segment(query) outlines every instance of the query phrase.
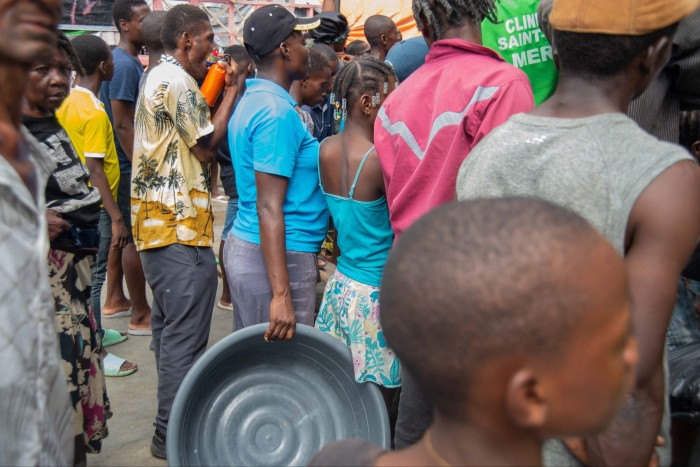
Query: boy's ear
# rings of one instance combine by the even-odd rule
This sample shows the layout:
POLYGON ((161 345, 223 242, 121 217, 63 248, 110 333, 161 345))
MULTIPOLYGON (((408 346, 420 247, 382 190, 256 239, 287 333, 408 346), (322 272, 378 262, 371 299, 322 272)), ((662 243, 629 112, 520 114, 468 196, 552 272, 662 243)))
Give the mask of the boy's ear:
POLYGON ((288 44, 284 40, 279 46, 281 53, 283 58, 288 59, 290 58, 290 53, 288 44))
POLYGON ((671 38, 667 36, 663 36, 647 47, 641 60, 641 66, 643 71, 647 73, 653 73, 662 68, 666 63, 668 59, 667 52, 670 52, 670 48, 672 47, 672 43, 671 38))
POLYGON ((107 73, 106 67, 106 63, 105 61, 101 61, 98 66, 98 69, 101 75, 106 75, 107 73))
POLYGON ((309 80, 308 74, 301 82, 302 87, 307 87, 309 80))
POLYGON ((541 427, 547 422, 549 409, 548 403, 536 374, 531 370, 527 368, 523 368, 514 374, 507 383, 506 392, 506 406, 507 414, 516 425, 525 428, 532 428, 536 429, 541 427))

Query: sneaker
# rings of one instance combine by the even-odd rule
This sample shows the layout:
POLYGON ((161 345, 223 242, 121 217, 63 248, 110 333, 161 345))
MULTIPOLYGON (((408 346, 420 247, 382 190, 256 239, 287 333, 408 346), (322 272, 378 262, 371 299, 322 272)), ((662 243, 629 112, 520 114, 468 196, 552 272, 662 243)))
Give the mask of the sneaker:
POLYGON ((151 442, 150 449, 151 454, 155 457, 165 459, 167 458, 166 451, 166 436, 161 433, 157 428, 151 442))

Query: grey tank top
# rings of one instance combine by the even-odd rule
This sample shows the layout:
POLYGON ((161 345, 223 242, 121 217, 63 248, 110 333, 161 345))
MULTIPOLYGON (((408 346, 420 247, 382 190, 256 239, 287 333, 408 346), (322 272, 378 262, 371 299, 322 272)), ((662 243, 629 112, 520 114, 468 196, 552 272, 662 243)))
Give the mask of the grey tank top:
POLYGON ((540 117, 524 114, 515 115, 504 124, 493 131, 474 149, 463 163, 458 173, 456 189, 458 200, 488 197, 521 196, 541 198, 568 208, 584 217, 606 237, 620 254, 624 255, 625 230, 630 213, 640 194, 658 175, 677 162, 693 159, 682 147, 660 141, 646 133, 633 121, 623 114, 609 113, 580 119, 567 119, 540 117))
MULTIPOLYGON (((645 132, 633 121, 623 114, 610 113, 579 119, 564 119, 540 117, 523 114, 516 115, 503 125, 493 131, 472 151, 459 170, 456 188, 458 200, 508 196, 523 196, 544 199, 568 208, 584 217, 606 237, 623 257, 625 232, 631 210, 644 189, 660 174, 672 165, 681 161, 693 159, 682 147, 660 141, 645 132)), ((549 466, 581 466, 559 440, 550 440, 544 447, 544 465, 549 466)), ((668 400, 665 396, 666 405, 660 433, 668 440, 670 424, 668 400)), ((667 444, 657 449, 661 465, 670 465, 670 452, 667 444)), ((667 375, 667 359, 664 357, 664 374, 667 375)))

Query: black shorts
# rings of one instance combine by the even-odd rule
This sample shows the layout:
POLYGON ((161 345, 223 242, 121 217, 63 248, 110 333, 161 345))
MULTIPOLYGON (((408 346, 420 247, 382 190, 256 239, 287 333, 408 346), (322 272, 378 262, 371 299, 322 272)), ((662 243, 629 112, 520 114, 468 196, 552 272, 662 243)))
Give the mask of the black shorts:
POLYGON ((131 209, 131 171, 127 172, 121 172, 117 195, 117 204, 121 212, 128 234, 128 243, 134 243, 132 232, 131 209))

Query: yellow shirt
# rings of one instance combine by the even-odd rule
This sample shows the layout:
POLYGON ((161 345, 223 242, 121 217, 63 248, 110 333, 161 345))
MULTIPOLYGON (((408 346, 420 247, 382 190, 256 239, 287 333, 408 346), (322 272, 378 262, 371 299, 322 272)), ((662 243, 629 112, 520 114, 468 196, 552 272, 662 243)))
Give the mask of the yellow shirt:
POLYGON ((161 59, 161 63, 148 73, 136 105, 135 118, 134 159, 131 188, 132 228, 136 246, 139 251, 177 243, 186 245, 211 247, 213 243, 213 218, 210 205, 210 164, 198 161, 190 150, 200 138, 214 131, 206 101, 196 82, 179 64, 172 56, 164 55, 161 59))
POLYGON ((57 118, 68 134, 72 143, 83 163, 85 163, 85 157, 103 159, 103 169, 110 187, 111 193, 116 201, 120 175, 120 169, 114 140, 113 129, 103 105, 95 95, 88 89, 76 86, 62 104, 56 113, 57 118))
POLYGON ((394 21, 401 32, 404 40, 419 35, 413 16, 411 0, 384 0, 380 3, 375 0, 340 0, 340 12, 347 17, 350 29, 350 33, 347 40, 347 44, 355 40, 359 40, 366 41, 364 34, 364 23, 370 16, 380 14, 390 17, 394 21))

